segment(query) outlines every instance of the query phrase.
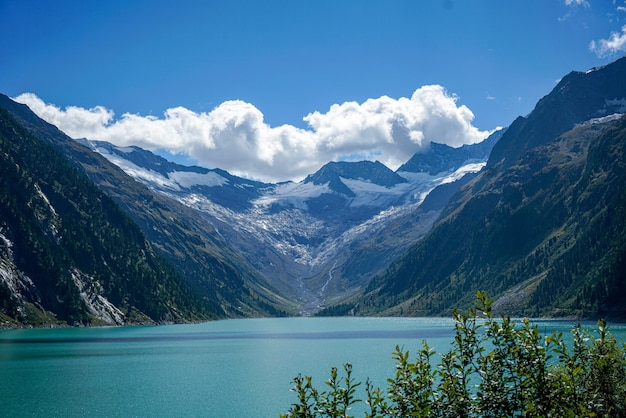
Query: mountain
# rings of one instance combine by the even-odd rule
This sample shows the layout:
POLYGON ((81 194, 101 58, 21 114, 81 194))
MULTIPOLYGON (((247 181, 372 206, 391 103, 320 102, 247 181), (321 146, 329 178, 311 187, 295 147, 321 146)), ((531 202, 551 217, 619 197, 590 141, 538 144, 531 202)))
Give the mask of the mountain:
POLYGON ((553 91, 539 101, 531 114, 526 118, 520 117, 513 122, 509 129, 510 133, 495 145, 489 159, 490 166, 500 163, 506 166, 514 163, 528 150, 552 140, 567 130, 571 129, 575 124, 612 114, 626 112, 626 82, 624 75, 626 64, 626 60, 622 58, 604 67, 594 68, 584 72, 572 72, 562 78, 553 91))
POLYGON ((454 191, 484 167, 493 144, 502 136, 503 130, 496 132, 482 143, 455 148, 435 143, 410 160, 438 161, 437 170, 420 170, 407 163, 395 173, 380 162, 330 162, 302 181, 270 184, 232 176, 224 170, 176 164, 138 147, 119 147, 106 142, 72 139, 34 115, 27 107, 0 95, 0 107, 6 108, 17 121, 35 136, 61 152, 77 169, 85 174, 135 221, 158 255, 172 265, 190 291, 199 296, 220 317, 275 315, 290 313, 311 314, 330 304, 335 304, 359 292, 367 283, 427 232, 454 191))
POLYGON ((104 193, 53 147, 37 138, 24 128, 5 109, 0 109, 0 321, 7 323, 19 322, 32 325, 49 323, 90 324, 118 324, 208 319, 219 315, 216 307, 204 302, 186 286, 175 270, 157 254, 138 226, 104 193))
POLYGON ((26 106, 15 103, 5 96, 0 95, 0 107, 6 109, 15 122, 41 142, 45 143, 68 159, 69 163, 95 183, 137 224, 155 252, 174 268, 187 290, 201 299, 204 307, 216 317, 232 317, 270 315, 285 315, 281 308, 290 309, 290 304, 265 282, 256 270, 246 262, 239 253, 231 248, 210 223, 195 211, 180 203, 150 190, 143 184, 135 180, 105 158, 62 133, 55 127, 38 118, 26 106))
MULTIPOLYGON (((344 299, 365 285, 375 273, 383 270, 394 257, 398 256, 427 231, 460 180, 467 174, 479 171, 485 164, 491 147, 502 134, 503 130, 497 132, 486 142, 456 149, 444 146, 455 161, 435 174, 405 171, 394 172, 379 162, 330 162, 300 182, 269 184, 236 177, 222 170, 177 165, 138 147, 119 147, 103 142, 83 140, 78 142, 99 153, 160 196, 179 202, 209 223, 224 241, 226 246, 234 249, 258 272, 265 284, 287 298, 296 300, 302 314, 315 313, 321 306, 344 299), (385 245, 382 249, 370 241, 378 234, 391 234, 388 238, 375 240, 385 245), (437 199, 424 198, 432 191, 440 188, 449 192, 435 192, 437 199), (428 203, 425 210, 418 209, 423 202, 428 203), (457 156, 455 150, 463 155, 457 156)), ((429 154, 438 149, 436 145, 425 152, 429 154)))
POLYGON ((491 150, 506 130, 500 130, 497 135, 492 135, 478 144, 464 145, 459 148, 454 148, 444 144, 430 143, 430 152, 416 154, 406 163, 399 168, 398 171, 415 173, 424 172, 433 175, 446 171, 455 170, 473 161, 478 162, 484 161, 484 156, 489 155, 491 150))
POLYGON ((494 146, 485 169, 453 196, 430 232, 385 272, 372 280, 359 301, 349 307, 361 314, 373 313, 413 315, 447 314, 453 306, 470 305, 477 290, 486 290, 497 299, 494 307, 507 314, 537 316, 626 317, 626 116, 626 57, 611 64, 585 72, 574 72, 564 77, 527 117, 516 119, 494 146))
POLYGON ((217 169, 212 170, 196 166, 185 166, 171 162, 159 156, 135 146, 125 147, 118 147, 103 141, 97 141, 79 140, 80 143, 103 155, 110 161, 123 168, 137 179, 154 189, 170 189, 171 194, 183 190, 202 194, 218 204, 233 210, 244 210, 250 208, 250 201, 260 197, 259 191, 268 186, 262 183, 233 176, 223 170, 217 169))
POLYGON ((304 183, 311 183, 315 185, 324 185, 328 184, 330 191, 346 195, 348 197, 356 197, 355 192, 346 184, 346 180, 365 181, 377 185, 390 188, 402 183, 407 183, 406 179, 400 176, 379 162, 363 161, 359 162, 330 162, 325 165, 313 175, 310 175, 305 178, 304 183))

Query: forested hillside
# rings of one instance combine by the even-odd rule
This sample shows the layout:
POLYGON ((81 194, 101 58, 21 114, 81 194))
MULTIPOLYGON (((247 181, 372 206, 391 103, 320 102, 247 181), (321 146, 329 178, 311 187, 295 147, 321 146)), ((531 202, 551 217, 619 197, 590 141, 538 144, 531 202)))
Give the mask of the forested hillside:
POLYGON ((66 322, 72 324, 153 322, 207 319, 218 315, 218 309, 202 301, 184 286, 180 277, 170 265, 158 256, 137 225, 105 194, 53 147, 41 141, 19 125, 7 111, 0 109, 0 311, 5 320, 9 318, 28 324, 66 322))
POLYGON ((414 315, 448 314, 453 306, 470 304, 476 290, 486 290, 497 297, 494 309, 514 315, 549 315, 626 317, 626 168, 625 164, 626 126, 624 99, 626 95, 626 58, 607 66, 584 73, 573 73, 565 77, 550 94, 540 101, 528 118, 517 118, 494 148, 486 169, 454 196, 431 232, 385 273, 374 280, 358 304, 357 312, 414 315))
POLYGON ((283 309, 290 309, 290 302, 278 296, 275 292, 241 256, 230 248, 210 223, 195 211, 173 200, 152 191, 126 174, 115 165, 36 116, 28 107, 15 102, 0 94, 0 107, 4 107, 23 126, 36 137, 60 151, 78 170, 82 172, 121 207, 126 214, 135 221, 156 252, 174 267, 188 289, 221 317, 285 315, 283 309))

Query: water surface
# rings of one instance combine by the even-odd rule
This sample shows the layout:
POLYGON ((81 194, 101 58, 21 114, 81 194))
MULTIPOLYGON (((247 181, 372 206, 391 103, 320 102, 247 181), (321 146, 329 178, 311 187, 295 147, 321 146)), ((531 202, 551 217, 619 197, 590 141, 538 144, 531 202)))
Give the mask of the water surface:
MULTIPOLYGON (((4 416, 88 417, 93 416, 145 417, 164 416, 231 417, 276 417, 287 410, 297 397, 290 391, 292 378, 299 373, 310 375, 318 388, 323 389, 331 367, 352 362, 355 379, 362 381, 369 377, 376 386, 386 387, 386 379, 393 376, 394 366, 391 354, 397 344, 415 353, 424 338, 439 353, 448 351, 453 333, 453 320, 442 318, 275 318, 216 321, 202 324, 131 327, 0 330, 0 380, 3 386, 0 397, 0 409, 4 416)), ((561 328, 566 334, 571 328, 572 322, 545 321, 540 323, 540 331, 548 333, 561 328)), ((613 327, 614 335, 626 336, 626 327, 613 327)))

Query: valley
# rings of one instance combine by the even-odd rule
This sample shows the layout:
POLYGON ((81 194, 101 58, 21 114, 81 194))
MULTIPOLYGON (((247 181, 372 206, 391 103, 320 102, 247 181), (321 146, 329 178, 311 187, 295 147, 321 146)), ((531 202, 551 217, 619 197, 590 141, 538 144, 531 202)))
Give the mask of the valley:
POLYGON ((529 115, 515 119, 508 128, 495 131, 480 142, 455 148, 438 143, 436 138, 394 171, 378 161, 331 161, 299 181, 269 183, 235 176, 222 169, 177 164, 138 146, 120 147, 107 142, 70 137, 6 96, 0 96, 3 173, 0 184, 0 320, 11 325, 160 323, 261 316, 360 315, 420 316, 449 315, 454 307, 470 306, 478 290, 492 294, 499 313, 512 315, 623 318, 626 269, 626 150, 626 57, 606 66, 566 75, 529 115))
MULTIPOLYGON (((416 170, 394 172, 378 162, 331 162, 300 182, 266 184, 232 176, 222 171, 176 165, 148 151, 135 147, 118 148, 109 143, 81 141, 121 168, 129 175, 155 191, 179 202, 201 214, 230 245, 240 250, 251 264, 260 271, 270 284, 301 303, 300 313, 310 316, 329 303, 337 303, 361 289, 373 275, 387 267, 388 259, 381 259, 369 266, 368 274, 357 278, 345 267, 347 258, 396 222, 417 212, 431 190, 443 185, 453 185, 465 176, 479 172, 485 164, 490 148, 504 132, 499 130, 483 143, 458 149, 445 146, 434 147, 421 156, 422 166, 402 166, 416 170), (440 160, 447 153, 448 159, 443 165, 440 160)), ((427 209, 406 232, 412 240, 426 232, 440 211, 440 207, 427 209)), ((398 255, 403 249, 403 240, 398 239, 388 250, 398 255)))

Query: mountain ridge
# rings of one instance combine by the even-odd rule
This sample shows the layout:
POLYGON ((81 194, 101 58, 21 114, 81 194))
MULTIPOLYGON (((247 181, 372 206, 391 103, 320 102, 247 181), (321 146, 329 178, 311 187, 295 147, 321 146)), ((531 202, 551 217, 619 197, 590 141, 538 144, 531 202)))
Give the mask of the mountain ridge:
POLYGON ((215 318, 217 314, 216 307, 203 303, 183 285, 181 279, 172 268, 159 257, 136 225, 112 200, 92 183, 50 145, 37 139, 4 109, 0 109, 0 242, 0 304, 3 322, 36 325, 61 323, 78 324, 100 323, 117 325, 131 323, 171 322, 215 318))
POLYGON ((5 96, 0 96, 0 107, 5 108, 32 133, 43 141, 60 150, 78 170, 83 172, 121 206, 137 223, 157 251, 172 263, 182 275, 187 286, 204 299, 206 304, 214 306, 218 317, 233 317, 286 314, 277 305, 289 309, 289 302, 280 297, 258 275, 237 253, 232 251, 210 224, 184 205, 150 191, 99 154, 92 151, 65 135, 55 127, 38 118, 25 106, 14 102, 5 96))
POLYGON ((448 145, 435 142, 430 142, 430 152, 426 153, 417 153, 408 161, 397 169, 397 172, 411 172, 415 173, 424 172, 434 175, 446 170, 457 169, 468 162, 474 160, 478 162, 483 160, 485 155, 489 155, 492 149, 507 129, 499 129, 495 131, 496 135, 491 135, 481 142, 477 144, 466 144, 458 148, 453 148, 448 145))
POLYGON ((544 98, 526 118, 517 118, 493 149, 485 169, 454 195, 429 233, 383 274, 371 282, 360 304, 363 312, 418 315, 449 314, 451 306, 470 306, 475 291, 487 289, 497 300, 496 307, 510 315, 592 317, 596 316, 625 317, 623 296, 626 292, 624 260, 624 195, 626 187, 623 164, 626 125, 621 97, 626 97, 626 58, 587 73, 575 72, 566 77, 544 98))

